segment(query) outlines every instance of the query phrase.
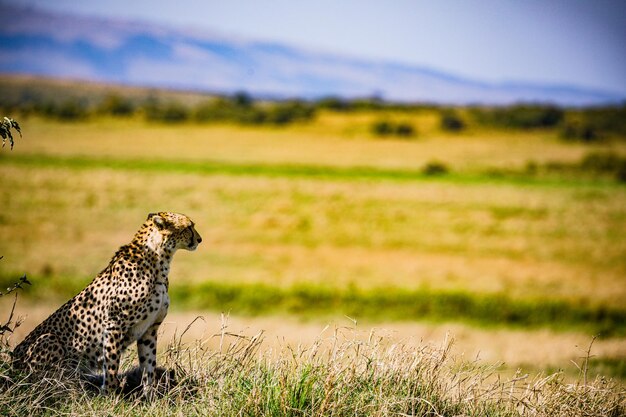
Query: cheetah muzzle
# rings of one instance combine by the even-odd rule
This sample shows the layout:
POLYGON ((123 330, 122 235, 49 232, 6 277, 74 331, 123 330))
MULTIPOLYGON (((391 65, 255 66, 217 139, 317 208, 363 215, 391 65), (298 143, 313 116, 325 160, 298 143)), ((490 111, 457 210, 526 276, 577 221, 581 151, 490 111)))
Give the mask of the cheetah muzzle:
POLYGON ((130 345, 136 341, 139 359, 139 366, 144 394, 149 395, 155 380, 157 337, 158 328, 166 316, 169 305, 168 286, 168 276, 173 255, 179 249, 194 251, 203 240, 195 229, 193 221, 184 215, 170 212, 150 213, 130 243, 121 247, 108 264, 85 289, 62 306, 34 329, 13 351, 13 359, 15 367, 41 368, 58 365, 85 373, 93 372, 99 369, 103 370, 101 392, 105 393, 116 392, 119 388, 118 370, 122 353, 130 345))

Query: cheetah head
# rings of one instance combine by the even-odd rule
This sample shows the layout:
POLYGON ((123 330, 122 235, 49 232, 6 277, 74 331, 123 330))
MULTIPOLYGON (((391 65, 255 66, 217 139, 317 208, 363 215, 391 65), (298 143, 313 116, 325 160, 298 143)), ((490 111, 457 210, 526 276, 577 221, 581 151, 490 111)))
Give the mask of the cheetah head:
POLYGON ((183 249, 191 251, 195 250, 202 239, 198 232, 195 229, 195 224, 190 218, 185 215, 171 212, 160 212, 156 213, 150 213, 146 221, 153 223, 164 243, 174 249, 183 249))

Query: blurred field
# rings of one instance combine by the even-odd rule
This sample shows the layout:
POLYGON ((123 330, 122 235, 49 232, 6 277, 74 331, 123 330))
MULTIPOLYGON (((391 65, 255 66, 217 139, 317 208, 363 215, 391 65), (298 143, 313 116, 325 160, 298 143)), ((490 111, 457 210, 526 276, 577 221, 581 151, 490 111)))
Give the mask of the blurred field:
MULTIPOLYGON (((240 289, 256 283, 289 292, 293 288, 319 288, 333 292, 384 290, 464 294, 468 297, 501 296, 506 300, 537 303, 557 301, 572 308, 609 310, 623 317, 626 292, 626 187, 615 182, 572 178, 541 178, 493 177, 485 173, 506 169, 523 170, 527 163, 574 162, 593 149, 626 153, 622 144, 588 145, 564 143, 551 131, 523 132, 472 130, 456 135, 440 133, 432 116, 427 112, 413 115, 421 133, 415 140, 373 139, 366 128, 375 115, 322 113, 315 123, 284 128, 147 124, 137 120, 100 119, 72 124, 32 119, 22 120, 24 137, 11 153, 6 148, 0 155, 0 270, 3 283, 26 272, 35 284, 29 294, 37 299, 60 299, 72 294, 105 266, 118 246, 127 243, 149 212, 160 210, 180 211, 193 218, 205 241, 196 253, 179 253, 173 264, 171 279, 175 310, 195 307, 181 294, 183 284, 196 289, 207 283, 226 284, 240 289), (442 177, 419 176, 419 170, 432 160, 444 163, 453 173, 442 177)), ((619 337, 611 354, 623 363, 626 346, 619 337)), ((339 305, 330 315, 348 313, 358 316, 359 311, 342 311, 339 305)), ((587 331, 584 322, 573 330, 587 331)), ((237 304, 227 305, 237 315, 237 304)))
POLYGON ((21 154, 70 155, 86 155, 115 158, 137 158, 154 160, 203 161, 209 160, 236 163, 287 164, 299 164, 344 167, 366 166, 381 168, 416 169, 433 160, 440 161, 459 171, 474 172, 496 168, 524 168, 529 161, 540 163, 555 161, 566 162, 578 161, 589 150, 613 150, 625 155, 626 146, 624 142, 589 145, 563 142, 554 131, 502 131, 477 128, 454 134, 442 132, 438 126, 438 112, 426 111, 409 114, 377 111, 348 114, 321 112, 314 123, 295 125, 285 128, 263 127, 259 128, 224 125, 160 125, 131 120, 100 118, 82 123, 58 123, 40 120, 24 121, 26 136, 24 145, 14 151, 21 154), (371 122, 380 118, 406 120, 418 126, 417 140, 392 139, 374 140, 369 131, 371 122))
MULTIPOLYGON (((169 171, 167 163, 152 169, 132 170, 134 160, 252 162, 270 166, 283 163, 325 166, 417 168, 435 158, 466 174, 468 168, 460 162, 479 164, 468 152, 490 149, 481 157, 503 163, 505 153, 517 158, 520 166, 541 148, 547 149, 543 158, 577 158, 581 151, 575 146, 527 134, 524 140, 501 138, 463 138, 402 141, 347 138, 339 134, 317 137, 304 131, 320 127, 257 130, 228 127, 169 127, 110 121, 85 124, 58 124, 34 120, 26 122, 25 137, 13 152, 2 154, 1 198, 4 269, 76 277, 97 273, 117 246, 127 241, 148 212, 160 209, 177 210, 192 215, 206 235, 207 245, 191 256, 183 254, 174 266, 183 281, 213 279, 231 282, 262 282, 283 285, 305 281, 338 285, 460 288, 475 291, 505 291, 511 294, 561 296, 619 305, 626 295, 626 239, 626 188, 616 185, 573 184, 561 185, 454 179, 402 181, 313 178, 286 175, 229 175, 229 171, 200 175, 169 171), (48 166, 57 157, 93 157, 100 165, 76 167, 67 159, 48 166), (106 169, 107 165, 129 159, 128 169, 106 169), (23 157, 30 154, 41 156, 21 163, 23 157), (517 141, 520 152, 511 151, 517 141)), ((478 168, 492 168, 484 162, 478 168)))

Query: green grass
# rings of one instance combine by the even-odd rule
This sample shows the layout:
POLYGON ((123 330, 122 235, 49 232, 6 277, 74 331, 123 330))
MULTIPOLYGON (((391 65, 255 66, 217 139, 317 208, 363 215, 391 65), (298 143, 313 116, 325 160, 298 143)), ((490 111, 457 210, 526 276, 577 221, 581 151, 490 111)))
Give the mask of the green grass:
MULTIPOLYGON (((346 316, 368 321, 428 321, 432 322, 453 321, 467 323, 477 326, 503 328, 548 328, 559 331, 576 330, 606 338, 626 336, 626 309, 607 306, 602 304, 590 305, 581 301, 569 301, 546 298, 513 298, 503 293, 491 294, 480 294, 463 291, 438 291, 427 289, 377 288, 365 289, 354 287, 339 289, 326 286, 301 284, 288 287, 278 287, 265 284, 233 284, 211 281, 198 283, 174 283, 169 291, 173 307, 179 306, 196 311, 220 311, 251 315, 278 315, 285 314, 307 318, 346 316)), ((53 299, 64 300, 76 295, 88 282, 78 279, 48 280, 43 278, 29 277, 36 286, 24 288, 24 296, 44 302, 53 299)), ((16 280, 4 275, 0 281, 0 287, 6 287, 16 280)))
POLYGON ((307 178, 322 180, 401 181, 431 181, 436 180, 464 184, 493 183, 509 183, 522 185, 580 187, 586 186, 601 187, 622 187, 625 185, 610 179, 587 178, 574 175, 564 176, 535 176, 515 171, 496 171, 486 170, 483 174, 453 173, 429 174, 429 163, 420 169, 386 169, 362 166, 344 167, 298 164, 274 164, 226 162, 215 160, 193 161, 160 160, 105 158, 77 156, 54 156, 42 154, 22 154, 9 157, 0 155, 0 162, 4 164, 29 167, 54 168, 65 168, 79 170, 108 169, 134 171, 187 174, 253 176, 307 178))
POLYGON ((345 315, 362 320, 381 321, 456 321, 485 326, 529 328, 546 327, 563 330, 575 329, 598 334, 603 337, 626 336, 626 310, 598 305, 593 306, 551 299, 514 299, 503 294, 472 294, 460 291, 449 292, 426 290, 409 290, 393 288, 377 288, 366 290, 355 288, 345 290, 301 285, 284 289, 261 284, 244 286, 208 282, 196 285, 174 285, 170 292, 173 302, 200 310, 235 311, 240 314, 294 314, 306 317, 335 316, 345 315))
POLYGON ((606 357, 601 358, 594 358, 590 363, 590 371, 596 374, 600 375, 604 375, 610 378, 616 378, 621 380, 626 381, 626 358, 622 357, 620 358, 606 357))

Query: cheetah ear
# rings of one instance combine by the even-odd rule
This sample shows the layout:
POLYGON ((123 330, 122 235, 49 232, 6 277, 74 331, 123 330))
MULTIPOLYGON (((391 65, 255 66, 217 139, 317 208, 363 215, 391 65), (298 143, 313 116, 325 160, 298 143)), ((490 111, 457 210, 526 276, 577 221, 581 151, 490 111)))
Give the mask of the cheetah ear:
POLYGON ((166 226, 166 220, 161 216, 155 213, 151 213, 148 217, 148 219, 152 219, 154 223, 157 227, 159 229, 164 229, 166 226))

